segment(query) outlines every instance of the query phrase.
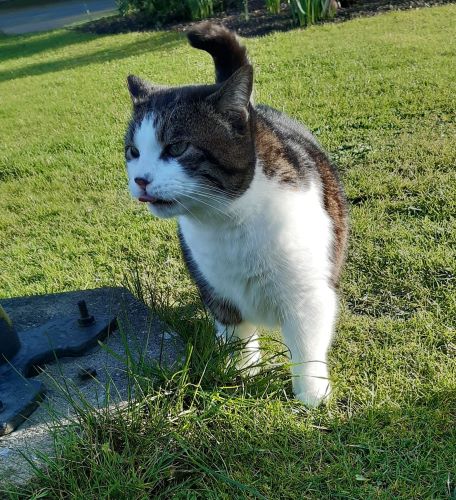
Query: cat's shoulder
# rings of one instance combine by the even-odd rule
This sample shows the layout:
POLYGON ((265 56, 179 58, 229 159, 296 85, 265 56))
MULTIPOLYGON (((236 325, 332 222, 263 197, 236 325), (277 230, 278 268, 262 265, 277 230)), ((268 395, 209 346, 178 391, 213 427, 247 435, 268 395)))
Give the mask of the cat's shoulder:
POLYGON ((261 162, 263 170, 267 177, 275 179, 282 183, 293 186, 307 184, 311 177, 315 177, 318 170, 316 166, 317 157, 324 157, 325 153, 311 133, 304 125, 280 111, 265 105, 257 105, 255 109, 255 139, 257 155, 261 162))
POLYGON ((302 123, 283 112, 264 104, 260 104, 255 107, 257 122, 267 127, 276 134, 280 134, 283 139, 293 140, 302 143, 308 142, 314 146, 320 147, 317 141, 308 128, 302 123))

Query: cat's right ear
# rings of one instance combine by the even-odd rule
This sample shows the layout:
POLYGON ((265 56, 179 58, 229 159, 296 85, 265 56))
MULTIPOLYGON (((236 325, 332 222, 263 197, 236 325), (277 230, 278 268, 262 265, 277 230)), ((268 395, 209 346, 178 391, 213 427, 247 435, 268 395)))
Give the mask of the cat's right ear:
POLYGON ((209 102, 213 103, 218 111, 222 113, 227 113, 243 120, 247 122, 249 104, 252 92, 253 80, 253 69, 251 65, 247 64, 238 69, 233 75, 223 83, 219 89, 208 97, 209 102))
POLYGON ((153 89, 152 85, 145 81, 134 75, 129 75, 127 78, 127 83, 131 98, 134 104, 139 104, 145 100, 153 93, 153 89))

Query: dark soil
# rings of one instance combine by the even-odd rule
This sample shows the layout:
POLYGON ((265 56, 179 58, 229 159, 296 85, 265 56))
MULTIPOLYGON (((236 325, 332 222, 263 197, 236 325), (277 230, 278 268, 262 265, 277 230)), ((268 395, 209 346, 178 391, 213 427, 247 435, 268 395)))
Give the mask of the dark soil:
MULTIPOLYGON (((234 9, 213 17, 212 21, 222 24, 245 37, 261 36, 276 31, 286 31, 296 27, 293 23, 287 5, 283 4, 281 13, 277 15, 270 14, 265 8, 263 0, 250 0, 249 5, 249 19, 245 21, 242 10, 234 9)), ((337 22, 363 16, 370 16, 394 10, 404 10, 452 3, 456 0, 346 0, 341 5, 348 5, 339 8, 335 17, 322 22, 337 22)), ((137 15, 113 16, 86 23, 76 28, 81 31, 102 34, 111 34, 135 31, 168 30, 185 32, 196 22, 178 22, 166 24, 153 24, 146 22, 142 16, 137 15)))

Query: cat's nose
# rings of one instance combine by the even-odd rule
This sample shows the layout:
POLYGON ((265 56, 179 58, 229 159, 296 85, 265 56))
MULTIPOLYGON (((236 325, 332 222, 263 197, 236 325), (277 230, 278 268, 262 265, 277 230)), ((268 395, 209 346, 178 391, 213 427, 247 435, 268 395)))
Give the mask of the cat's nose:
POLYGON ((136 184, 142 188, 146 188, 146 186, 151 182, 146 179, 141 177, 135 177, 134 180, 136 184))

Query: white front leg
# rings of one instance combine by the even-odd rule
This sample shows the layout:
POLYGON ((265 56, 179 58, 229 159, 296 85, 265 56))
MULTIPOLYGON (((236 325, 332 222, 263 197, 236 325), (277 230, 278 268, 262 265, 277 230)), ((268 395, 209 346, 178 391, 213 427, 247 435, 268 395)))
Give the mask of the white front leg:
POLYGON ((331 390, 327 360, 327 355, 332 339, 337 311, 337 300, 336 293, 327 285, 322 283, 307 289, 299 298, 285 315, 285 319, 282 324, 282 331, 285 343, 290 351, 292 365, 293 385, 293 390, 296 397, 310 407, 316 407, 330 394, 331 390))
MULTIPOLYGON (((261 358, 257 327, 249 322, 244 321, 237 325, 224 325, 216 321, 216 332, 218 337, 224 340, 228 340, 234 337, 245 343, 245 345, 240 357, 237 367, 241 369, 247 368, 249 366, 258 364, 261 358)), ((246 371, 250 375, 254 375, 258 370, 256 367, 246 371)))

